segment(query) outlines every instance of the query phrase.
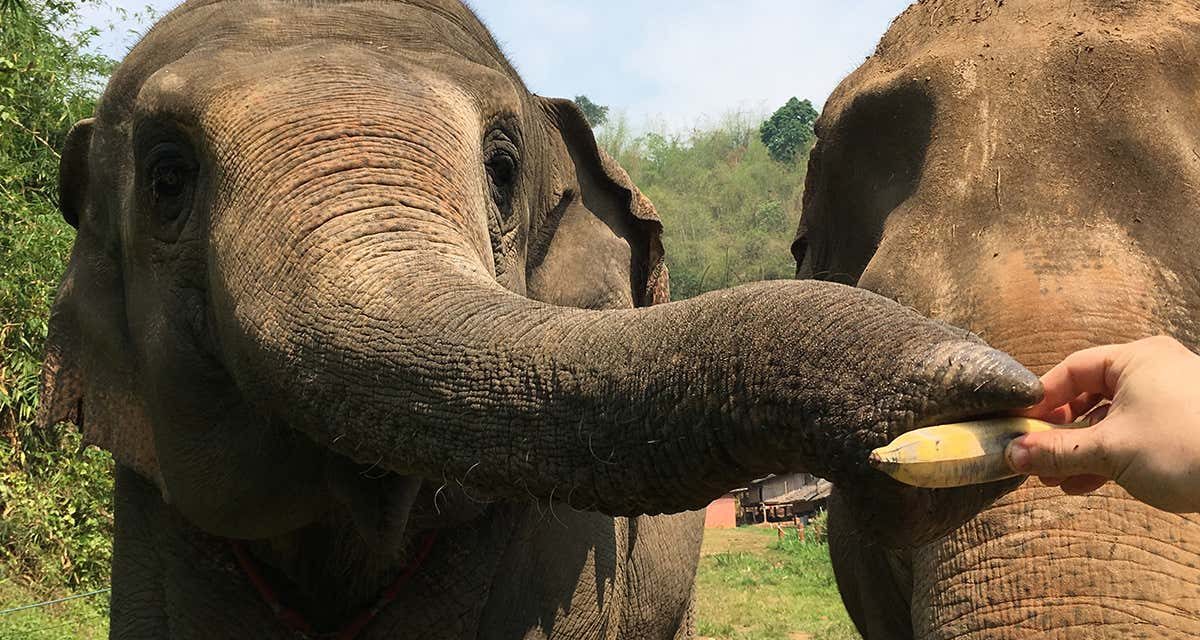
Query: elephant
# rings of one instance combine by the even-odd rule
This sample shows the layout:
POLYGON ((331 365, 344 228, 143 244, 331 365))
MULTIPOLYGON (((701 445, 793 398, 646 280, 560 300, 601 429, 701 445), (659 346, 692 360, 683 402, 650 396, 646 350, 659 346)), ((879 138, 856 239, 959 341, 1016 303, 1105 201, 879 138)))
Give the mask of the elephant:
POLYGON ((117 67, 92 117, 73 126, 61 153, 60 206, 77 236, 50 314, 39 422, 73 421, 116 461, 112 638, 446 638, 665 639, 689 637, 701 518, 694 510, 753 476, 807 469, 840 481, 866 528, 900 545, 942 535, 1017 484, 1013 481, 939 492, 903 487, 868 468, 868 451, 904 431, 932 423, 1026 407, 1042 396, 1037 376, 981 339, 872 293, 837 283, 788 281, 755 284, 671 303, 658 214, 620 167, 598 149, 590 127, 574 103, 531 94, 479 20, 458 0, 312 3, 272 0, 190 0, 158 21, 117 67))
MULTIPOLYGON (((1070 2, 948 0, 916 3, 893 22, 873 55, 835 89, 819 119, 799 229, 793 248, 800 278, 852 283, 976 333, 1040 374, 1080 348, 1167 334, 1195 350, 1200 346, 1200 191, 1200 67, 1200 10, 1194 2, 1078 0, 1070 2)), ((942 538, 897 549, 865 530, 837 495, 831 501, 829 526, 835 573, 845 604, 866 639, 1200 638, 1200 518, 1163 513, 1137 502, 1113 483, 1089 496, 1067 496, 1033 478, 942 538)))

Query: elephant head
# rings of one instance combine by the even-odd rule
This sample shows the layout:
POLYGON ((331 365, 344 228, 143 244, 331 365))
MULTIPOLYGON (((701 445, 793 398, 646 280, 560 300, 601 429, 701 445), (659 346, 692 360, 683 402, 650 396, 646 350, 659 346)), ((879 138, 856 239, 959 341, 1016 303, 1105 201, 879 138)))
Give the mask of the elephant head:
POLYGON ((866 452, 905 429, 948 418, 1020 407, 1036 400, 1041 388, 1032 374, 975 338, 867 292, 828 283, 769 282, 668 305, 659 220, 653 207, 597 145, 575 105, 530 94, 480 22, 458 2, 305 3, 233 1, 186 3, 155 26, 115 72, 94 118, 76 125, 62 157, 62 207, 79 234, 53 310, 44 384, 44 421, 75 417, 91 440, 159 486, 165 499, 190 521, 218 536, 262 539, 292 530, 343 506, 369 531, 378 523, 402 529, 418 489, 460 484, 473 500, 551 500, 616 515, 691 510, 756 474, 801 468, 872 487, 886 517, 920 522, 892 529, 926 537, 961 520, 1012 484, 953 493, 904 491, 866 468, 866 452))
MULTIPOLYGON (((1003 2, 920 2, 896 20, 871 58, 835 90, 817 126, 820 140, 813 154, 801 226, 794 248, 801 276, 853 282, 951 323, 969 328, 1040 373, 1077 349, 1167 333, 1195 348, 1200 345, 1200 223, 1200 106, 1199 102, 1200 12, 1194 2, 1083 2, 1061 3, 1010 0, 1003 2)), ((863 564, 860 547, 848 546, 837 571, 865 636, 934 638, 1193 637, 1200 635, 1200 520, 1155 512, 1112 485, 1089 497, 1068 497, 1030 480, 952 534, 915 550, 901 563, 882 554, 863 564), (881 610, 901 601, 905 611, 886 629, 881 610), (878 567, 888 567, 895 581, 879 579, 878 567)))

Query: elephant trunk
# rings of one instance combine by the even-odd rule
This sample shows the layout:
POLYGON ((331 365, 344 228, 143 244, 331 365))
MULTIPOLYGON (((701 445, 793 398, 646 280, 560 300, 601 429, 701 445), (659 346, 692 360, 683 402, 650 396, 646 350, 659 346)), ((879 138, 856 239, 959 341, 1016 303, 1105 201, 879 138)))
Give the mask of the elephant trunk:
POLYGON ((1023 404, 1036 393, 1027 373, 999 354, 869 293, 824 283, 787 282, 753 285, 647 309, 591 311, 548 306, 506 291, 484 274, 436 251, 412 249, 374 256, 327 256, 295 275, 304 291, 289 300, 229 283, 230 302, 246 335, 225 342, 244 377, 238 383, 269 403, 269 411, 343 455, 402 473, 459 480, 471 491, 498 497, 535 496, 616 514, 674 511, 697 507, 755 475, 806 468, 832 477, 860 471, 867 449, 921 418, 1023 404), (879 397, 903 398, 892 406, 868 406, 879 397), (890 354, 876 353, 870 345, 895 344, 890 354), (863 369, 880 373, 874 380, 857 376, 863 369), (870 433, 855 432, 851 425, 873 425, 870 433))

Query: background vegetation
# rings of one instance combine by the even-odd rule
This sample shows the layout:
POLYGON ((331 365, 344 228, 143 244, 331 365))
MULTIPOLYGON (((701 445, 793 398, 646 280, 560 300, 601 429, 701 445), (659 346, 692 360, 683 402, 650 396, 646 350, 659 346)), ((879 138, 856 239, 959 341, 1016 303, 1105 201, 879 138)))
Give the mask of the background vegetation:
POLYGON ((624 117, 612 118, 596 132, 600 145, 627 169, 635 183, 655 204, 666 228, 664 233, 673 299, 684 299, 708 291, 759 280, 792 278, 796 268, 789 249, 798 223, 808 151, 811 145, 811 119, 807 124, 810 136, 795 141, 789 160, 775 161, 762 140, 763 117, 746 113, 730 113, 714 125, 683 134, 652 131, 636 135, 624 117))
MULTIPOLYGON (((86 52, 98 32, 78 25, 79 0, 0 0, 0 609, 108 586, 112 527, 112 461, 106 453, 83 446, 79 434, 66 424, 40 430, 34 427, 39 371, 50 301, 65 264, 74 232, 62 220, 57 208, 58 151, 71 124, 89 115, 114 61, 86 52)), ((794 267, 788 249, 798 218, 811 121, 796 123, 794 109, 783 114, 789 137, 781 142, 767 133, 763 117, 737 112, 712 125, 679 134, 660 128, 635 133, 624 117, 609 117, 609 108, 579 96, 603 146, 629 170, 634 180, 657 205, 664 222, 675 299, 754 280, 791 277, 794 267)), ((0 638, 105 637, 107 598, 97 597, 0 617, 0 638)), ((753 560, 732 556, 708 567, 722 575, 753 560)), ((716 589, 724 577, 707 581, 716 589)))
MULTIPOLYGON (((56 205, 58 154, 67 130, 74 121, 91 114, 100 78, 110 73, 112 62, 84 51, 88 42, 97 35, 96 30, 77 31, 75 2, 6 2, 0 12, 0 274, 0 451, 0 609, 40 599, 107 586, 111 548, 111 461, 105 452, 82 448, 79 435, 66 425, 40 431, 33 427, 39 369, 49 304, 74 233, 63 221, 56 205)), ((0 620, 0 637, 27 638, 85 637, 102 624, 106 600, 102 597, 67 604, 33 614, 13 614, 0 620)))

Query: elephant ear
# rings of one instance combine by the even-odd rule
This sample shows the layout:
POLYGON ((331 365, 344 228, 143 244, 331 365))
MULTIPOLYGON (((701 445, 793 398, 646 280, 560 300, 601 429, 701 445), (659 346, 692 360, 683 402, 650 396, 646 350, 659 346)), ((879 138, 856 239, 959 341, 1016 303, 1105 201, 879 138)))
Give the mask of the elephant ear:
POLYGON ((136 391, 128 358, 132 350, 123 341, 124 314, 120 270, 83 223, 89 179, 88 164, 92 134, 92 119, 77 122, 68 135, 60 166, 60 206, 65 220, 79 230, 67 268, 58 288, 51 311, 40 382, 40 399, 36 423, 43 429, 63 421, 75 423, 82 431, 86 442, 110 451, 116 461, 161 484, 150 424, 136 391))
MULTIPOLYGON (((36 421, 39 427, 46 428, 60 422, 72 422, 82 427, 81 414, 83 391, 80 338, 73 300, 75 296, 75 260, 71 259, 58 288, 48 324, 48 333, 40 382, 40 398, 36 421)), ((88 179, 87 160, 90 148, 94 119, 89 118, 76 123, 69 132, 62 152, 59 170, 59 203, 64 220, 77 229, 86 192, 88 179)))
POLYGON ((614 308, 651 305, 669 301, 669 278, 664 259, 661 222, 652 203, 638 190, 623 168, 598 147, 586 117, 572 101, 560 99, 539 99, 563 146, 556 170, 562 172, 549 209, 534 220, 526 278, 529 297, 560 305, 587 308, 614 308))
POLYGON ((73 271, 69 268, 59 286, 48 324, 48 331, 40 382, 40 397, 36 421, 39 428, 47 428, 60 422, 70 422, 81 426, 83 388, 78 331, 72 313, 67 309, 72 305, 62 302, 73 297, 74 282, 73 271))

